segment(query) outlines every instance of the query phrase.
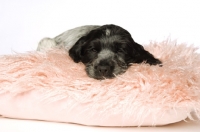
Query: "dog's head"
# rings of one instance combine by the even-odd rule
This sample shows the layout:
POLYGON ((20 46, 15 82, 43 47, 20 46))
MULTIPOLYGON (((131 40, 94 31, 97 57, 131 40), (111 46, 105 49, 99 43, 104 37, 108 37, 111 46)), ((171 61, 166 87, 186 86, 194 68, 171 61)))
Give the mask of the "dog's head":
POLYGON ((161 64, 161 62, 148 52, 140 45, 135 42, 134 41, 131 36, 129 32, 122 28, 118 26, 114 25, 105 25, 91 31, 86 35, 80 38, 75 44, 69 51, 69 54, 72 59, 76 62, 80 62, 84 63, 86 67, 86 71, 89 76, 93 78, 98 79, 112 78, 119 74, 124 73, 130 65, 132 63, 140 63, 144 62, 149 64, 152 65, 161 64))

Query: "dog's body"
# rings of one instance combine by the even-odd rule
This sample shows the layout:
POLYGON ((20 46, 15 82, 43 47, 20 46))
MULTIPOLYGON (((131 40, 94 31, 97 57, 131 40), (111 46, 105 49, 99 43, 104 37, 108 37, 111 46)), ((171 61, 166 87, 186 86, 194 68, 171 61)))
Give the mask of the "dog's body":
POLYGON ((70 56, 76 63, 80 62, 84 63, 86 67, 86 71, 88 75, 93 78, 98 79, 112 78, 119 74, 123 74, 132 63, 140 63, 144 62, 153 65, 161 64, 161 61, 157 59, 140 45, 133 40, 130 33, 126 30, 118 26, 114 25, 104 25, 102 26, 84 26, 69 30, 58 36, 53 39, 46 38, 41 41, 38 46, 38 51, 46 50, 53 47, 58 46, 64 47, 68 51, 70 56))
POLYGON ((66 48, 64 49, 68 51, 69 51, 78 40, 79 39, 90 32, 90 31, 95 29, 101 26, 93 25, 85 25, 87 26, 83 26, 71 29, 72 30, 67 30, 67 31, 59 35, 52 39, 53 38, 45 38, 40 41, 37 48, 38 51, 45 51, 54 47, 58 47, 58 46, 66 48))

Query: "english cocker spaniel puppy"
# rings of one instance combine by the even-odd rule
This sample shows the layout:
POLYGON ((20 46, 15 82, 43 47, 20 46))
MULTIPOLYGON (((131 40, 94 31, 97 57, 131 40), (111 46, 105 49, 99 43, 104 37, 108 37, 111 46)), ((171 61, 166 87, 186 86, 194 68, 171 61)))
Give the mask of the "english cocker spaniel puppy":
POLYGON ((161 65, 161 61, 153 56, 153 55, 144 49, 143 46, 135 42, 132 37, 130 33, 126 30, 119 26, 111 24, 112 25, 94 26, 84 26, 75 28, 67 31, 58 36, 53 39, 47 38, 43 39, 39 44, 37 50, 42 51, 57 46, 64 47, 69 53, 69 55, 76 63, 81 62, 85 65, 85 69, 88 76, 99 80, 113 78, 117 75, 124 73, 132 63, 146 63, 152 65, 161 65))

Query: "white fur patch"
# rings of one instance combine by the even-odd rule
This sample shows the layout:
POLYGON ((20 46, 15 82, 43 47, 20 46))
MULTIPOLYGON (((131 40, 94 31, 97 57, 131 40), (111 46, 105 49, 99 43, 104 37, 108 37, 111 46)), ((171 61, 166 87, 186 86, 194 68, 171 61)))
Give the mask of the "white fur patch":
POLYGON ((110 30, 108 29, 106 29, 106 36, 110 36, 110 30))
POLYGON ((114 53, 112 51, 105 49, 103 50, 98 54, 98 58, 101 59, 109 58, 110 57, 114 56, 114 53))
POLYGON ((49 38, 45 38, 41 40, 38 45, 37 50, 38 51, 46 51, 56 46, 56 41, 55 43, 54 39, 49 38))
POLYGON ((54 38, 45 38, 40 41, 37 48, 37 51, 46 51, 56 46, 64 47, 66 51, 67 50, 68 51, 77 41, 79 39, 83 36, 90 32, 90 31, 95 29, 101 26, 93 25, 85 25, 87 26, 82 26, 68 30, 54 38))

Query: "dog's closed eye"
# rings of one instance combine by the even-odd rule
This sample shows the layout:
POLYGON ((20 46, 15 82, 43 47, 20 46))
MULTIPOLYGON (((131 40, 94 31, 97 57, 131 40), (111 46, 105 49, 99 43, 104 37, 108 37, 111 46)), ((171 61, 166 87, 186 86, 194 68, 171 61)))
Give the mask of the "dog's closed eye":
POLYGON ((94 48, 93 48, 89 51, 93 51, 91 52, 97 53, 97 50, 94 48))
POLYGON ((125 50, 121 48, 117 50, 117 53, 125 53, 125 50))
POLYGON ((123 48, 119 48, 119 50, 118 48, 116 53, 122 55, 126 55, 127 54, 127 50, 123 48))

